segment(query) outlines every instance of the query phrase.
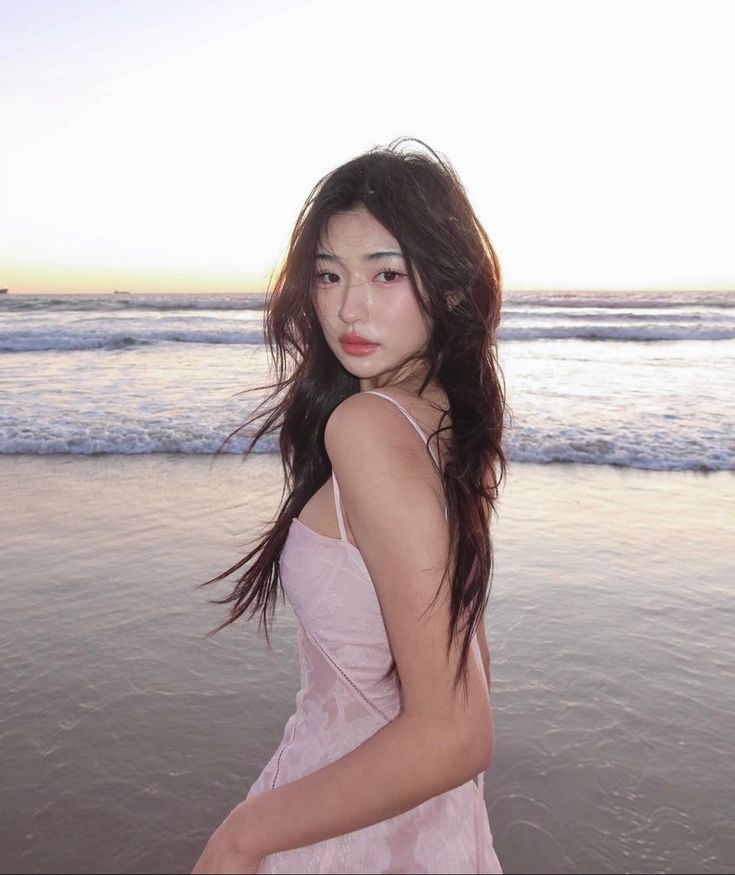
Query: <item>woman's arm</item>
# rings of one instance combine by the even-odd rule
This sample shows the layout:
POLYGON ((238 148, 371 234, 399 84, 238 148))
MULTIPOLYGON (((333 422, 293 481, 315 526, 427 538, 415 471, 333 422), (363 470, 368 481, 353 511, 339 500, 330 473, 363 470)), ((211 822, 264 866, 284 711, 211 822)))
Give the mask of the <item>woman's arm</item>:
POLYGON ((420 725, 403 713, 358 747, 335 762, 295 781, 250 797, 233 811, 230 831, 236 850, 258 859, 268 854, 314 843, 365 827, 400 814, 441 793, 464 783, 489 766, 487 745, 482 739, 465 736, 459 726, 420 725))
POLYGON ((489 693, 491 689, 490 658, 486 635, 486 631, 484 622, 485 610, 483 607, 478 624, 477 631, 478 640, 482 657, 489 693))

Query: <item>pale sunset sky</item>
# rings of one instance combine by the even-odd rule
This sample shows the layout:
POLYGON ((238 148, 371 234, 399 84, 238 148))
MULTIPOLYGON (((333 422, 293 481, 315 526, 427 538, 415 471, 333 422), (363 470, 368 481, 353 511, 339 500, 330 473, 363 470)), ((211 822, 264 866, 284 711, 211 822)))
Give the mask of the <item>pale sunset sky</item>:
POLYGON ((284 253, 297 213, 315 182, 340 163, 399 136, 419 137, 453 162, 500 257, 506 289, 735 289, 734 162, 732 2, 570 2, 386 0, 3 0, 0 4, 0 187, 0 285, 15 293, 94 292, 237 292, 262 290, 284 253))

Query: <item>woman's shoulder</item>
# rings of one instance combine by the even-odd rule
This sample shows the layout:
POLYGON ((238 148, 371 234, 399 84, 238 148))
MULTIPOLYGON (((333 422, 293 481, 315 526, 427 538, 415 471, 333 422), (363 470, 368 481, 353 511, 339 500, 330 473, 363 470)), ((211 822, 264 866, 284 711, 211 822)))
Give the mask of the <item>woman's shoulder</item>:
POLYGON ((349 519, 351 502, 379 502, 380 506, 408 506, 415 510, 420 506, 427 508, 427 515, 431 515, 429 496, 436 496, 439 508, 443 499, 441 480, 437 477, 425 443, 404 416, 398 412, 394 405, 366 392, 360 392, 348 397, 336 407, 327 421, 324 436, 325 448, 341 491, 343 506, 349 519))
MULTIPOLYGON (((445 393, 435 393, 422 397, 392 386, 375 389, 380 395, 367 391, 355 393, 342 401, 331 414, 326 424, 325 437, 327 452, 331 457, 330 444, 334 447, 338 443, 354 447, 389 433, 406 448, 416 447, 416 434, 408 424, 406 430, 395 430, 395 416, 400 415, 394 405, 379 396, 384 395, 396 402, 418 425, 426 439, 439 427, 442 415, 448 404, 445 393)), ((441 426, 450 425, 448 415, 441 426)), ((444 444, 450 440, 442 435, 444 444)))
POLYGON ((364 392, 358 392, 349 396, 337 405, 328 418, 325 430, 325 438, 328 453, 330 449, 330 442, 334 445, 337 440, 354 447, 366 438, 373 438, 383 433, 389 427, 396 413, 395 407, 377 396, 364 392))
POLYGON ((420 396, 396 386, 388 386, 373 390, 365 390, 355 393, 342 401, 333 413, 340 408, 352 411, 374 410, 380 403, 380 395, 386 396, 396 402, 418 422, 424 430, 447 411, 448 420, 449 401, 446 393, 440 389, 433 389, 420 396))

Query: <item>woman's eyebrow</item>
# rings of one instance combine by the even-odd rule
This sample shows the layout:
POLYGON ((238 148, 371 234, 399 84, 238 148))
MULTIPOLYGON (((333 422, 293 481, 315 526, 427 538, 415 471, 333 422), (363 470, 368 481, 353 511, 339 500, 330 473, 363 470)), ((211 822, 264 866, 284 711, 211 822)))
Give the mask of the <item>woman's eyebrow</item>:
MULTIPOLYGON (((380 251, 363 255, 363 261, 376 260, 392 256, 396 256, 402 258, 403 256, 401 252, 393 251, 380 251)), ((316 258, 320 258, 326 260, 342 262, 342 260, 338 257, 329 253, 316 252, 316 258)))

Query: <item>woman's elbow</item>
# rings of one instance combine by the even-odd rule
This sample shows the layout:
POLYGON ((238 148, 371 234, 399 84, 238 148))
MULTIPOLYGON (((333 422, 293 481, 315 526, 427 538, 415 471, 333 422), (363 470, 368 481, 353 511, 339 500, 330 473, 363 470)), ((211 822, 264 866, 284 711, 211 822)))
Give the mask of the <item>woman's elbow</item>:
POLYGON ((494 732, 492 731, 484 733, 481 743, 478 746, 478 755, 480 763, 480 767, 479 771, 484 771, 489 768, 494 758, 495 752, 495 743, 494 732))
POLYGON ((491 765, 495 752, 495 745, 494 728, 492 719, 485 721, 480 725, 475 725, 469 729, 465 746, 466 756, 472 764, 473 775, 485 771, 491 765))

